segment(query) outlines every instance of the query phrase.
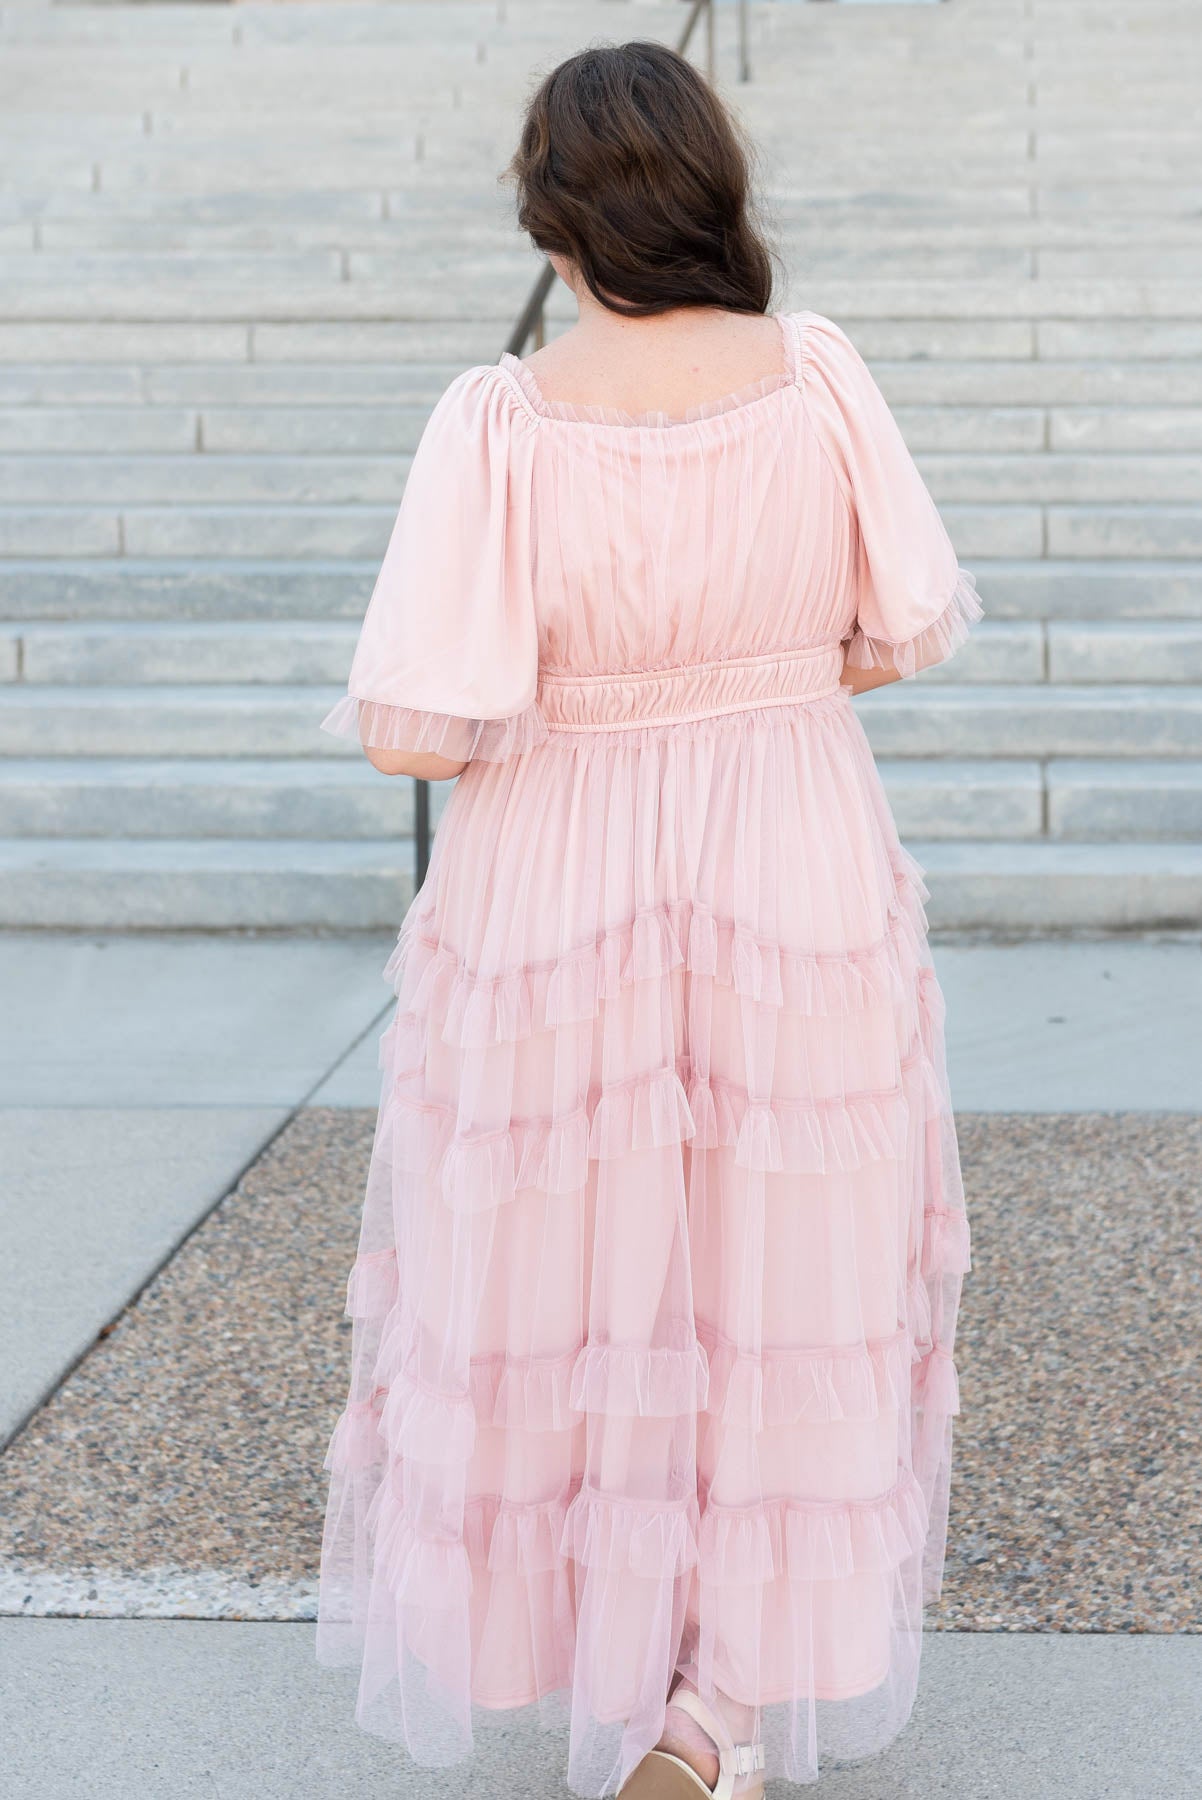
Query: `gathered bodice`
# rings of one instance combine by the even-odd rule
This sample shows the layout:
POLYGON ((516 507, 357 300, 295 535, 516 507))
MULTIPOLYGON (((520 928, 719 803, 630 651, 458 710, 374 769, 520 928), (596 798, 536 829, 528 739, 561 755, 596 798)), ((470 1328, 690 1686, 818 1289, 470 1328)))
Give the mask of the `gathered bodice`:
POLYGON ((544 399, 528 365, 506 352, 497 368, 534 438, 530 491, 533 601, 538 637, 538 701, 551 729, 613 728, 661 717, 682 719, 830 693, 838 683, 841 639, 854 627, 854 518, 806 410, 800 337, 793 315, 777 315, 782 337, 782 368, 718 400, 701 403, 682 417, 544 399))
POLYGON ((865 363, 839 326, 819 313, 780 313, 781 366, 731 394, 697 404, 679 417, 546 398, 530 366, 511 354, 463 371, 442 394, 422 435, 359 639, 345 698, 323 722, 328 730, 382 747, 488 760, 520 755, 556 733, 598 731, 807 702, 838 689, 843 662, 910 673, 951 653, 983 610, 890 410, 865 363))

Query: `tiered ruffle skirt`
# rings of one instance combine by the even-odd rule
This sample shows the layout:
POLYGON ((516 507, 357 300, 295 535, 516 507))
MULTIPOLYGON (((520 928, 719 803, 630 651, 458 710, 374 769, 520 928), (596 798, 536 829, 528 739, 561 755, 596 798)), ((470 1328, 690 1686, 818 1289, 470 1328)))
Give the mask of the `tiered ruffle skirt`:
POLYGON ((922 870, 901 845, 848 690, 669 726, 550 735, 519 755, 470 763, 448 802, 425 880, 387 965, 398 1007, 380 1046, 383 1082, 358 1254, 348 1277, 352 1384, 326 1459, 331 1481, 320 1577, 318 1657, 359 1672, 357 1720, 429 1765, 460 1761, 496 1711, 526 1708, 567 1732, 567 1783, 580 1796, 612 1793, 658 1736, 674 1669, 757 1708, 769 1779, 814 1780, 823 1764, 881 1750, 907 1720, 916 1691, 924 1608, 942 1581, 956 1384, 953 1332, 970 1247, 943 1048, 943 1002, 927 949, 922 870))

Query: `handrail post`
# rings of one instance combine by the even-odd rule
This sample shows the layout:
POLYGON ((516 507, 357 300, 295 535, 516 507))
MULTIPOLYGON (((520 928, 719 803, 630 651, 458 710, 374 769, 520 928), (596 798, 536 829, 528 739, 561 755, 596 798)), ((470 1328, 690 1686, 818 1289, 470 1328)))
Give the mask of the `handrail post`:
POLYGON ((424 882, 429 867, 430 851, 430 800, 428 780, 419 778, 415 780, 414 801, 414 842, 415 856, 414 889, 415 894, 424 882))

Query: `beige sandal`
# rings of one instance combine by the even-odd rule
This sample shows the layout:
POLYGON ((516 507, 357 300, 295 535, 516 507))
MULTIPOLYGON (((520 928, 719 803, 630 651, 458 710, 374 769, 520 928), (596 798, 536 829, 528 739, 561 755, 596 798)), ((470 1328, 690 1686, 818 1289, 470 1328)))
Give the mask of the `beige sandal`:
MULTIPOLYGON (((719 1776, 712 1789, 688 1762, 665 1750, 653 1749, 645 1755, 618 1792, 619 1800, 696 1800, 698 1791, 714 1800, 731 1800, 736 1776, 751 1774, 766 1765, 763 1743, 735 1743, 724 1721, 693 1691, 681 1686, 670 1697, 669 1704, 689 1713, 712 1738, 719 1757, 719 1776)), ((738 1800, 763 1800, 763 1780, 741 1792, 738 1800)))

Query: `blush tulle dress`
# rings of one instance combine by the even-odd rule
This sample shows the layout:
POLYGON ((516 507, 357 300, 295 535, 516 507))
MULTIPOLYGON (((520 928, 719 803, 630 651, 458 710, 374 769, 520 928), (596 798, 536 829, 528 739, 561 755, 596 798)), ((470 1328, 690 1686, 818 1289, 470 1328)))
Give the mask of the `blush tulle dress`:
POLYGON ((358 1673, 356 1719, 430 1766, 463 1760, 488 1722, 517 1710, 566 1732, 568 1786, 580 1796, 612 1794, 661 1734, 673 1671, 755 1708, 768 1779, 813 1780, 826 1762, 880 1751, 906 1722, 917 1689, 924 1606, 941 1588, 957 1383, 952 1339, 970 1244, 944 1054, 943 999, 928 955, 923 869, 901 844, 841 663, 913 672, 952 653, 983 609, 868 367, 831 319, 780 312, 780 368, 736 392, 674 416, 545 399, 529 366, 508 353, 453 379, 427 421, 361 633, 346 694, 322 724, 367 744, 466 757, 387 968, 398 1002, 380 1046, 383 1084, 357 1255, 350 1270, 351 1390, 332 1437, 318 1610, 317 1658, 358 1673))

